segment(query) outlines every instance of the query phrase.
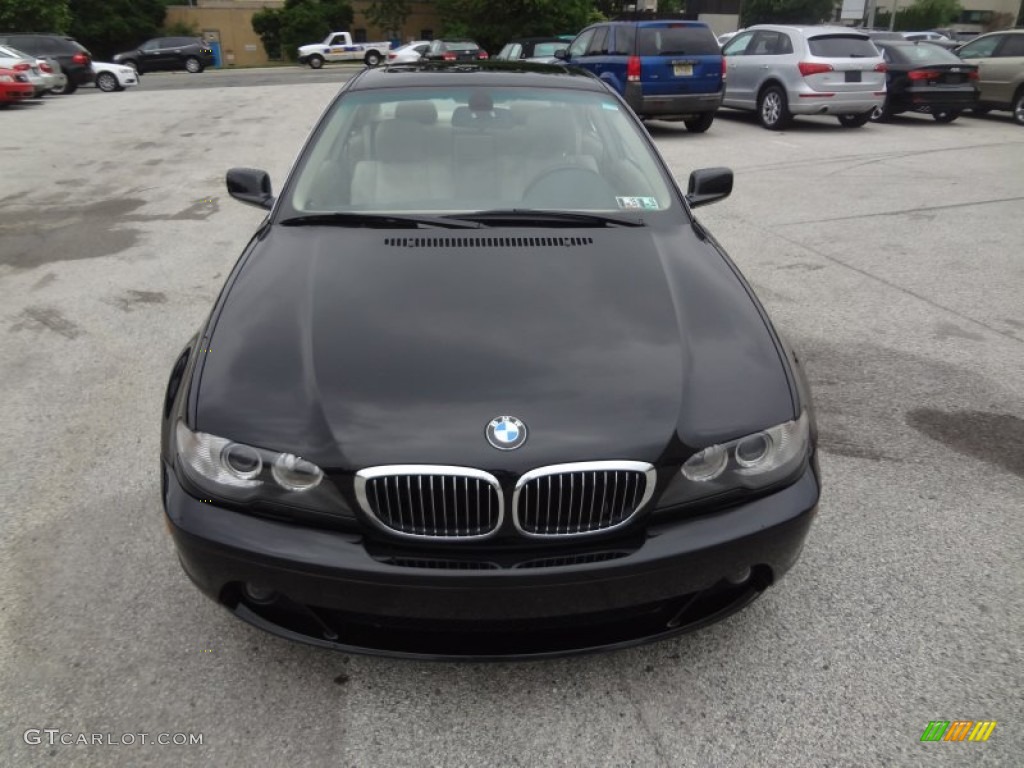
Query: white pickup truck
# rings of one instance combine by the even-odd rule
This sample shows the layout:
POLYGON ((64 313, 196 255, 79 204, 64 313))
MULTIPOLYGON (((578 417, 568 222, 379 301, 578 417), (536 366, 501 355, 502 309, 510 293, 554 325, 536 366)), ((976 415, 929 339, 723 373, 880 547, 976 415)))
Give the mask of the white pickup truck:
POLYGON ((385 59, 391 48, 391 42, 354 43, 349 32, 332 32, 320 43, 301 46, 298 49, 298 60, 300 64, 307 64, 314 69, 319 69, 327 62, 362 61, 369 67, 375 67, 385 59))

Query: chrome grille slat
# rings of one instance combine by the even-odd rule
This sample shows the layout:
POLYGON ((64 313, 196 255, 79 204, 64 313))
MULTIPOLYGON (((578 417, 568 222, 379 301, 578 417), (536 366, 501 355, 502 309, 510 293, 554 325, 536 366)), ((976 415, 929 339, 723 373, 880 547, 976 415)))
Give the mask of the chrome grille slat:
POLYGON ((606 531, 625 525, 650 500, 656 481, 656 472, 650 464, 630 461, 599 461, 547 466, 533 470, 520 477, 513 496, 513 519, 516 527, 523 535, 539 537, 575 536, 606 531))
POLYGON ((479 470, 463 467, 424 465, 395 465, 363 469, 356 473, 355 484, 356 495, 362 509, 374 523, 387 532, 404 537, 438 539, 473 539, 493 535, 500 528, 504 513, 504 502, 500 485, 492 475, 479 470), (459 485, 460 478, 462 482, 461 495, 459 485))

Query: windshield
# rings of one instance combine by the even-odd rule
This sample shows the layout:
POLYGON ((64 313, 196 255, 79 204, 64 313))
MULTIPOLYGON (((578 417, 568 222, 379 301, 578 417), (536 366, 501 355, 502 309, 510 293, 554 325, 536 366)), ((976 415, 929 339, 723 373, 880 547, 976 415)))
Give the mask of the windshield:
POLYGON ((518 87, 478 88, 394 88, 348 93, 335 103, 301 158, 285 200, 294 214, 361 212, 398 213, 462 213, 497 209, 612 212, 665 210, 673 206, 668 180, 633 118, 611 94, 589 91, 518 87))
POLYGON ((562 40, 557 42, 548 42, 535 44, 532 55, 534 57, 554 57, 556 51, 567 48, 568 44, 562 40))
POLYGON ((680 55, 716 55, 720 53, 719 45, 708 27, 679 24, 672 24, 664 26, 648 26, 640 28, 638 42, 639 56, 680 55))
POLYGON ((815 37, 808 39, 808 45, 811 55, 823 58, 877 58, 879 53, 870 39, 857 35, 849 35, 836 34, 815 37))

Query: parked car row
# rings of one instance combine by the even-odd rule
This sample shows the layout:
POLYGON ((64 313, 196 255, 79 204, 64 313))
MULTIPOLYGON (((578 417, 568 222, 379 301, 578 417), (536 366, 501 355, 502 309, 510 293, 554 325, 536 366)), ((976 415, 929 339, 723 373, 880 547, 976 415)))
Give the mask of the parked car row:
MULTIPOLYGON (((693 133, 709 130, 719 107, 755 112, 764 128, 780 131, 797 115, 832 115, 845 127, 859 127, 871 121, 886 121, 900 112, 915 111, 931 114, 937 122, 951 122, 965 111, 1011 110, 1017 123, 1024 123, 1024 29, 986 34, 951 50, 949 39, 937 32, 902 33, 831 26, 756 25, 716 39, 707 24, 696 20, 607 21, 589 26, 574 37, 524 38, 509 41, 495 58, 500 61, 559 63, 589 71, 620 94, 642 119, 681 120, 693 133)), ((472 40, 416 41, 389 53, 389 65, 421 61, 467 61, 487 58, 487 54, 472 40)))
POLYGON ((142 73, 163 70, 181 70, 196 74, 215 63, 213 51, 202 39, 191 37, 161 37, 144 42, 138 48, 114 55, 114 62, 100 62, 93 60, 91 53, 72 37, 60 35, 0 33, 0 105, 7 105, 26 98, 40 98, 47 94, 72 94, 81 86, 94 83, 98 89, 107 92, 119 91, 138 84, 142 73), (28 92, 23 86, 26 82, 30 87, 28 92))

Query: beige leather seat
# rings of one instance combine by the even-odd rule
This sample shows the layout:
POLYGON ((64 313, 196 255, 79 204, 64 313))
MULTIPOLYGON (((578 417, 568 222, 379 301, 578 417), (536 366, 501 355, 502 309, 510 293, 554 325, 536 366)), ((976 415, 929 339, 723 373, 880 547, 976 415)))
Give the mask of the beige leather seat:
MULTIPOLYGON (((420 118, 426 119, 428 110, 410 103, 396 108, 396 116, 400 108, 403 116, 380 123, 375 130, 373 153, 374 159, 361 161, 356 164, 352 179, 351 200, 354 205, 373 210, 379 206, 382 210, 393 209, 395 205, 425 203, 424 207, 444 207, 444 201, 451 199, 454 187, 449 153, 445 153, 434 125, 423 122, 420 118)), ((436 120, 436 110, 432 119, 436 120)))

